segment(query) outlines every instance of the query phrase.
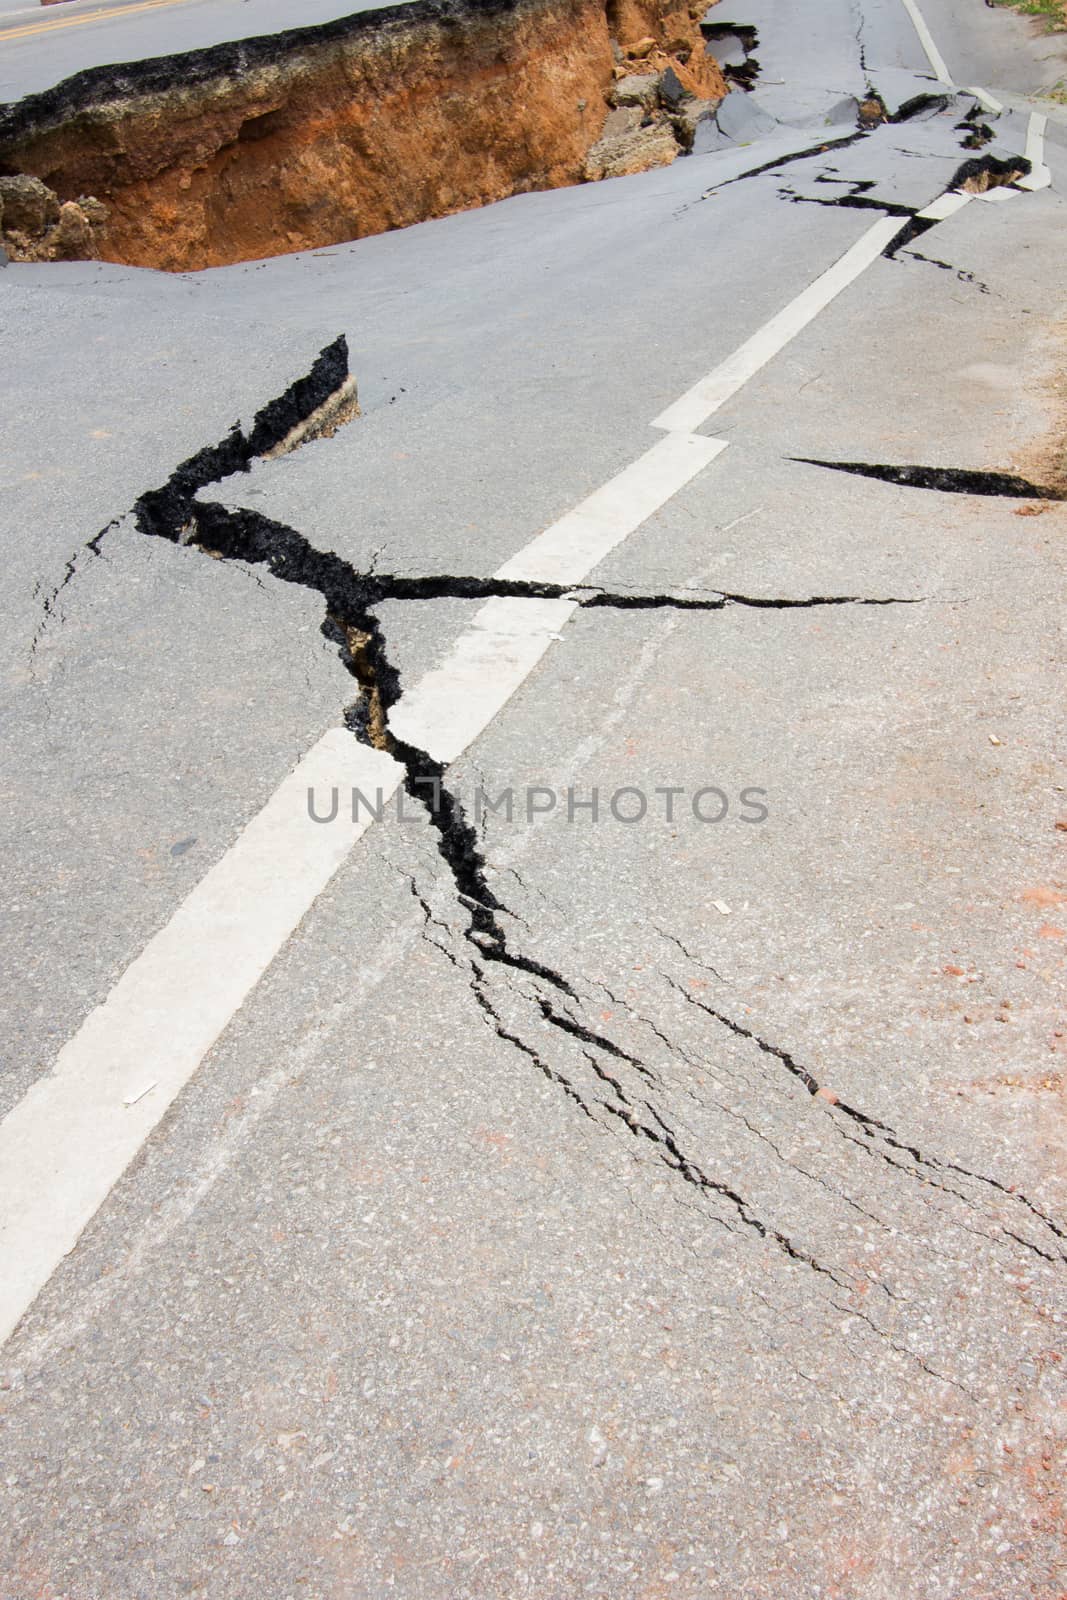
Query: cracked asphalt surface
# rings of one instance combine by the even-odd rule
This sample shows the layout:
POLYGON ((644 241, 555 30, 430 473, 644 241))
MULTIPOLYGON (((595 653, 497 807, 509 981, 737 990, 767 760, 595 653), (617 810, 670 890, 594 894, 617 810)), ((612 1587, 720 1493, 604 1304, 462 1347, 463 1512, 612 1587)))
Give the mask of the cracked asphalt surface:
POLYGON ((840 1600, 1059 1600, 1063 1593, 1064 1112, 1067 795, 1062 765, 1064 511, 1036 443, 1052 434, 1062 358, 1063 128, 1048 122, 1050 189, 972 204, 921 232, 909 225, 973 163, 1018 171, 1048 42, 1023 20, 962 2, 925 11, 955 77, 1006 102, 999 115, 936 83, 898 0, 822 4, 816 19, 766 0, 731 19, 759 27, 758 136, 639 177, 535 196, 312 254, 176 278, 92 263, 3 269, 5 413, 6 1057, 0 1112, 10 1111, 326 727, 342 726, 400 761, 408 795, 353 850, 19 1325, 0 1358, 2 1600, 142 1597, 840 1596, 840 1600), (492 576, 539 532, 649 447, 648 418, 738 348, 885 214, 906 232, 706 424, 730 446, 615 548, 579 588, 492 576), (402 691, 440 663, 485 598, 565 600, 575 611, 523 686, 460 758, 446 765, 389 728, 402 691), (263 456, 353 374, 363 415, 272 460, 263 456), (895 120, 827 127, 827 114, 871 85, 895 120), (654 800, 639 824, 619 820, 609 799, 635 789, 654 800), (690 797, 716 789, 729 805, 720 822, 698 821, 690 797), (475 797, 519 795, 512 820, 475 797), (561 796, 526 817, 523 795, 561 796))

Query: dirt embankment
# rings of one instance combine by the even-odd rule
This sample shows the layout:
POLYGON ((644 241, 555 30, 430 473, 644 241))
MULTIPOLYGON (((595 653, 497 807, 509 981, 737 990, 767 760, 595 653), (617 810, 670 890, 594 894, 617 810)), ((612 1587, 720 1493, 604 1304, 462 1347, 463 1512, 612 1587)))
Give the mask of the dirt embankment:
POLYGON ((719 100, 728 88, 698 29, 706 5, 667 0, 419 0, 321 25, 173 57, 84 72, 48 92, 0 109, 0 204, 6 176, 28 175, 43 181, 61 206, 82 205, 92 243, 68 208, 63 235, 16 236, 0 218, 8 249, 32 260, 74 254, 172 270, 198 269, 354 239, 531 190, 664 163, 686 147, 685 126, 677 117, 678 84, 689 110, 719 100), (619 158, 589 164, 620 82, 636 75, 669 82, 674 104, 649 96, 612 136, 632 141, 619 158))

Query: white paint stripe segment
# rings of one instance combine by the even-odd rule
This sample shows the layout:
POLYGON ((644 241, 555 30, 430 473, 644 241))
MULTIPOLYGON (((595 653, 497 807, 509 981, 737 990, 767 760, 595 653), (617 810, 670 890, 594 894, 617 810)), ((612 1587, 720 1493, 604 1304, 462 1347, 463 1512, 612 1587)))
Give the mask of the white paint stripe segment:
POLYGON ((968 88, 966 92, 975 96, 984 110, 993 115, 998 115, 1004 111, 1004 105, 988 91, 980 87, 973 86, 968 88))
POLYGON ((945 62, 936 45, 918 5, 915 0, 903 0, 903 4, 908 12, 925 53, 937 79, 947 86, 952 87, 953 83, 945 62))
POLYGON ((960 210, 976 197, 968 191, 950 190, 937 197, 929 206, 917 213, 919 219, 938 221, 943 221, 960 210))
POLYGON ((1037 165, 1043 161, 1045 132, 1047 124, 1047 118, 1045 114, 1037 112, 1032 112, 1029 118, 1025 151, 1025 156, 1032 164, 1037 165))
POLYGON ((1019 188, 1034 192, 1049 187, 1051 183, 1051 174, 1049 169, 1044 163, 1044 144, 1047 119, 1045 114, 1035 112, 1030 115, 1028 127, 1025 154, 1031 165, 1031 172, 1019 181, 1019 188))
POLYGON ((376 788, 391 796, 403 771, 389 756, 361 745, 345 729, 333 729, 306 754, 219 862, 210 870, 59 1054, 52 1072, 38 1081, 0 1124, 0 1343, 6 1338, 199 1064, 367 827, 370 819, 365 809, 353 824, 348 791, 353 784, 373 799, 376 788), (316 788, 321 806, 334 786, 345 785, 336 822, 318 825, 308 816, 307 789, 316 788))
POLYGON ((577 607, 576 601, 497 598, 484 604, 439 668, 429 673, 410 691, 404 694, 389 714, 389 725, 398 738, 426 751, 440 762, 451 763, 473 742, 528 677, 577 607))
POLYGON ((726 441, 680 432, 662 440, 546 530, 497 571, 497 578, 538 582, 573 583, 581 582, 601 560, 728 446, 726 441))
MULTIPOLYGON (((496 598, 484 605, 438 669, 429 673, 390 710, 389 725, 398 737, 446 763, 455 760, 475 739, 523 683, 578 605, 576 601, 496 598)), ((582 582, 595 566, 727 447, 726 441, 672 432, 545 531, 499 569, 495 576, 507 580, 570 584, 582 582)))
POLYGON ((659 415, 652 425, 665 430, 692 432, 740 389, 802 330, 841 292, 853 282, 881 253, 902 226, 898 217, 879 220, 833 265, 728 358, 659 415))

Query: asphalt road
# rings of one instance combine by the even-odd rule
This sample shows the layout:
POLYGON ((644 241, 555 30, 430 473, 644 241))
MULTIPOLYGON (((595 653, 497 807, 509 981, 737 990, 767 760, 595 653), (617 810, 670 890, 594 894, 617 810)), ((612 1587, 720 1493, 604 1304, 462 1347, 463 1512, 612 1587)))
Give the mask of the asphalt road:
POLYGON ((11 100, 42 91, 83 69, 117 62, 134 61, 325 22, 373 7, 347 0, 266 0, 74 0, 45 9, 27 6, 26 0, 0 0, 0 99, 11 100))
MULTIPOLYGON (((1 274, 5 770, 1 1250, 2 1600, 167 1597, 831 1597, 847 1600, 1054 1600, 1063 1593, 1062 1374, 1067 790, 1062 766, 1064 507, 1044 498, 1062 415, 1062 131, 1051 107, 1026 102, 1059 47, 1023 19, 961 0, 923 7, 947 86, 900 0, 795 8, 760 0, 761 79, 734 144, 640 177, 533 196, 330 250, 177 278, 97 264, 7 267, 1 274), (326 439, 202 488, 180 505, 191 542, 147 537, 133 504, 288 388, 344 333, 363 414, 326 439), (330 608, 301 539, 375 589, 383 668, 400 673, 388 722, 412 750, 370 751, 344 725, 360 689, 321 626, 330 608), (351 784, 395 786, 435 758, 464 813, 390 801, 360 836, 345 819, 351 784), (1031 186, 940 204, 968 151, 966 117, 994 130, 980 157, 1032 158, 1031 186), (949 99, 865 133, 829 114, 871 81, 893 112, 918 93, 949 99), (259 562, 209 554, 254 535, 259 562), (479 790, 515 807, 476 817, 479 790)), ((71 64, 131 19, 67 30, 55 49, 71 64)), ((216 0, 183 0, 158 25, 230 25, 216 0)), ((0 49, 21 94, 42 82, 26 40, 0 49)))

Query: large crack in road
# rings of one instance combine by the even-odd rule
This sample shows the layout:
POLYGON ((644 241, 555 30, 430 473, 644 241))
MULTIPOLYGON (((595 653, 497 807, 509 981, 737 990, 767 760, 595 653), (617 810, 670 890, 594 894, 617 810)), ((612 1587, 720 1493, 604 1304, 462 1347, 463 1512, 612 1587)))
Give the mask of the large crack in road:
MULTIPOLYGON (((403 767, 405 789, 424 809, 449 875, 455 907, 463 913, 469 988, 483 1023, 560 1091, 586 1117, 606 1127, 621 1127, 649 1156, 702 1196, 710 1218, 730 1231, 757 1237, 826 1286, 831 1303, 928 1373, 970 1393, 941 1365, 898 1338, 875 1312, 862 1305, 852 1270, 822 1259, 694 1156, 667 1105, 672 1086, 650 1062, 581 1019, 583 982, 516 947, 502 920, 514 914, 493 888, 476 829, 449 783, 447 765, 395 735, 389 721, 403 691, 376 608, 388 600, 422 601, 443 598, 572 598, 579 607, 716 613, 732 607, 780 610, 821 607, 913 605, 917 599, 854 595, 771 597, 716 591, 705 595, 629 592, 458 575, 403 576, 359 571, 333 551, 319 550, 296 530, 252 512, 200 498, 201 492, 332 426, 357 410, 343 335, 322 351, 306 375, 258 412, 248 432, 238 428, 179 465, 164 486, 141 495, 132 511, 141 534, 230 562, 265 567, 272 577, 320 594, 326 611, 322 627, 360 691, 343 715, 354 737, 390 754, 403 767), (530 1037, 528 1025, 510 1025, 490 982, 493 968, 502 975, 508 995, 586 1071, 555 1065, 530 1037)), ((696 996, 670 972, 661 974, 670 988, 725 1035, 754 1046, 828 1114, 837 1135, 923 1195, 933 1190, 964 1210, 963 1226, 1012 1258, 1063 1262, 1067 1232, 1026 1195, 996 1178, 925 1152, 883 1120, 833 1095, 791 1052, 696 996)), ((862 1202, 793 1158, 789 1164, 797 1176, 830 1192, 882 1229, 899 1230, 862 1202)), ((463 966, 455 951, 432 934, 452 930, 434 915, 412 876, 411 885, 425 917, 424 935, 457 971, 463 966)), ((99 555, 101 542, 117 521, 99 533, 67 562, 62 580, 44 603, 45 623, 56 614, 56 598, 77 573, 82 554, 99 555)), ((754 1118, 706 1095, 705 1100, 785 1159, 754 1118)), ((693 1059, 660 1025, 632 1013, 652 1030, 670 1059, 693 1059)), ((888 1283, 878 1280, 887 1300, 896 1298, 888 1283)))
POLYGON ((1035 483, 1018 475, 989 470, 824 460, 820 458, 794 457, 794 461, 844 473, 862 476, 903 487, 933 490, 938 492, 994 497, 1052 501, 1067 500, 1067 491, 1035 483))

